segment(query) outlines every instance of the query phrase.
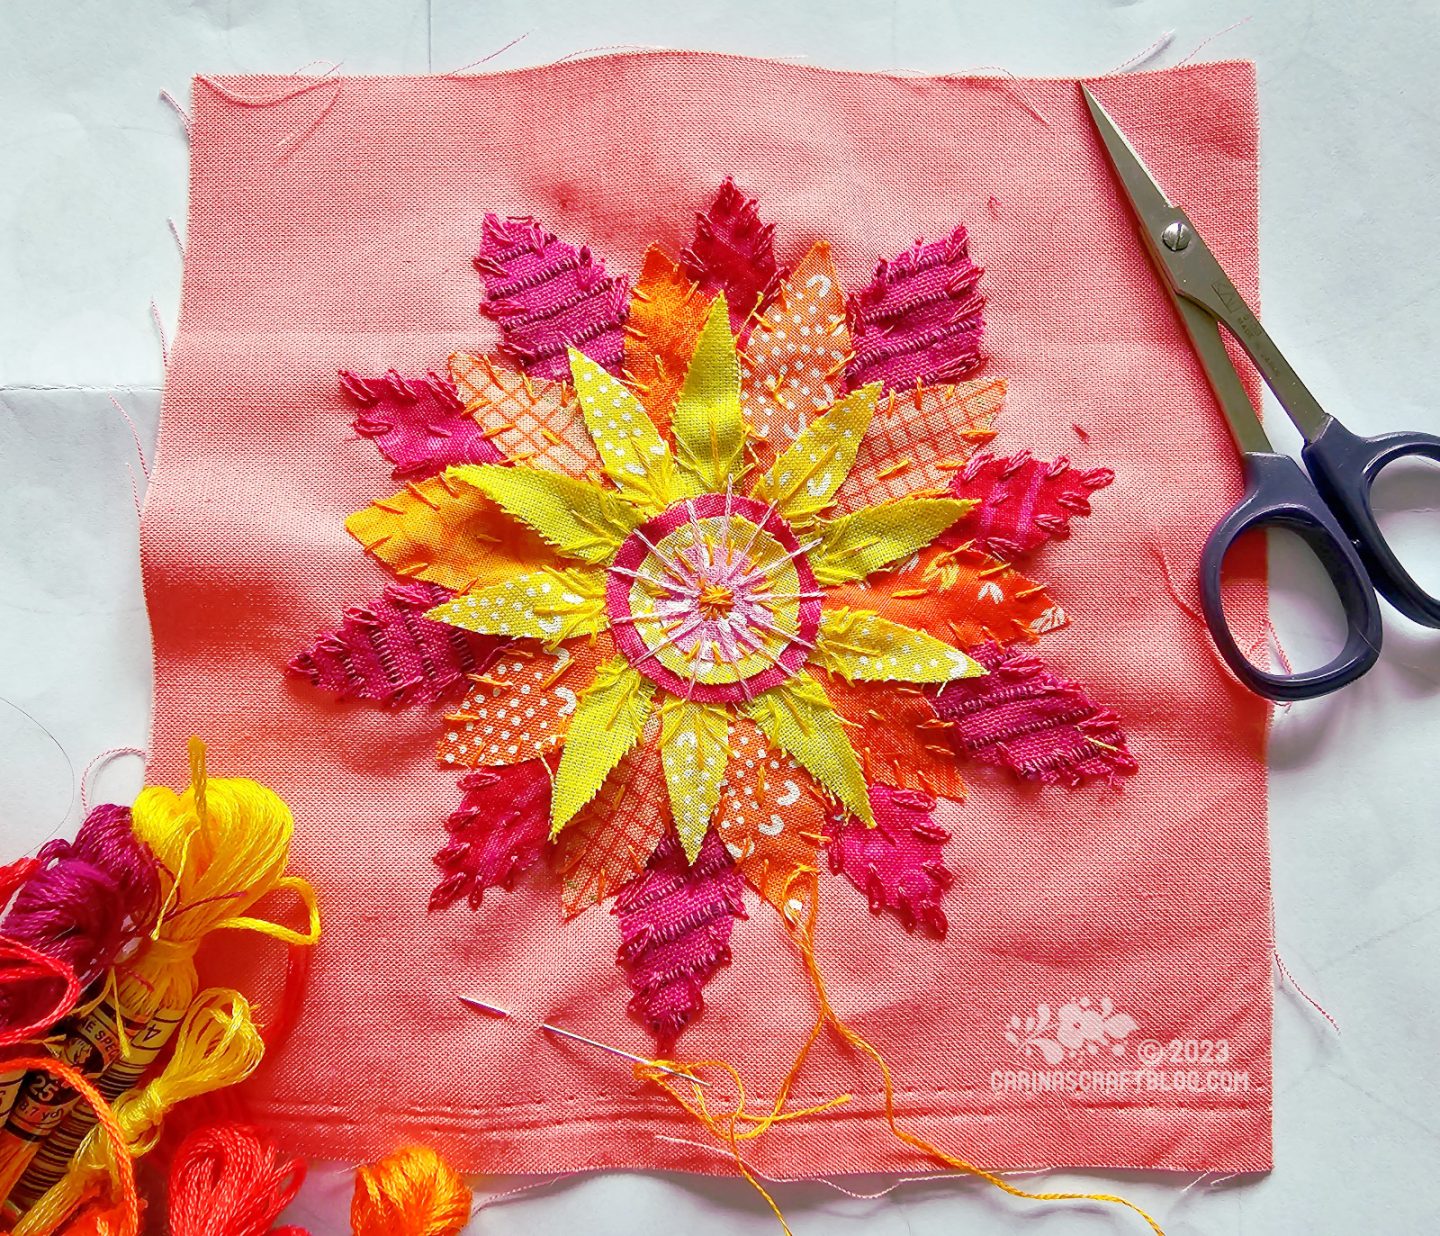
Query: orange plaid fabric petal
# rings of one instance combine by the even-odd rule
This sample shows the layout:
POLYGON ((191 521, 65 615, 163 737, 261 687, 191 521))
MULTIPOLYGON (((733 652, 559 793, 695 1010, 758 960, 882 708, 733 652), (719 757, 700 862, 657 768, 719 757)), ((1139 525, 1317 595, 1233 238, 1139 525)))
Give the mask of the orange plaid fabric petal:
POLYGON ((995 436, 994 424, 1003 404, 1007 386, 1003 379, 988 379, 955 385, 923 387, 900 393, 891 391, 880 400, 848 477, 836 495, 836 513, 843 514, 928 489, 947 490, 953 475, 979 448, 995 436))
POLYGON ((873 575, 861 583, 842 585, 826 590, 826 607, 846 606, 872 610, 892 620, 933 635, 962 649, 990 640, 1006 646, 1018 641, 1035 642, 1040 635, 1065 625, 1069 618, 1038 584, 1007 565, 966 545, 951 550, 933 546, 923 551, 910 569, 873 575))
POLYGON ((954 750, 944 739, 949 723, 938 718, 930 699, 919 687, 885 682, 850 682, 833 673, 825 679, 825 689, 838 713, 850 723, 849 735, 870 784, 881 783, 960 801, 967 792, 954 750))
POLYGON ((561 881, 561 910, 567 919, 603 902, 644 869, 647 860, 670 827, 668 793, 656 736, 648 730, 639 743, 610 773, 595 798, 582 809, 556 840, 556 865, 561 881))
POLYGON ((503 765, 556 755, 581 692, 591 683, 597 666, 614 656, 614 646, 607 634, 591 639, 570 640, 551 653, 539 649, 530 641, 518 641, 503 650, 485 674, 471 676, 473 685, 458 710, 446 716, 447 728, 437 747, 441 764, 466 767, 503 765))
POLYGON ((658 246, 651 246, 646 254, 640 278, 632 289, 630 315, 625 327, 624 373, 662 434, 668 429, 671 413, 708 312, 709 302, 696 285, 658 246))
POLYGON ((488 358, 459 352, 450 358, 450 371, 466 411, 510 461, 578 477, 600 473, 600 458, 587 431, 573 387, 563 382, 532 378, 527 374, 498 367, 488 358))
POLYGON ((423 579, 456 591, 465 591, 482 582, 498 582, 525 571, 563 563, 539 536, 520 524, 472 487, 455 482, 442 473, 434 478, 408 484, 404 490, 349 516, 345 527, 366 550, 401 577, 423 579))
POLYGON ((792 918, 812 906, 819 849, 826 842, 826 806, 813 778, 787 754, 770 747, 755 722, 739 716, 730 729, 731 755, 714 825, 745 879, 761 897, 792 918))

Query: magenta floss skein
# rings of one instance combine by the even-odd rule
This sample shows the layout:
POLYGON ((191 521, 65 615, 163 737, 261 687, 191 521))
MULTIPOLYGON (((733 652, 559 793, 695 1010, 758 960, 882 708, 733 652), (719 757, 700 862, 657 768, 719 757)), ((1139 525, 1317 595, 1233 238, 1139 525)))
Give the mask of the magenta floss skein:
POLYGON ((72 966, 83 987, 93 981, 112 965, 129 943, 152 928, 159 911, 159 873, 153 856, 132 834, 129 808, 102 804, 87 816, 73 842, 58 840, 47 844, 37 855, 42 865, 19 890, 3 925, 4 934, 72 966))

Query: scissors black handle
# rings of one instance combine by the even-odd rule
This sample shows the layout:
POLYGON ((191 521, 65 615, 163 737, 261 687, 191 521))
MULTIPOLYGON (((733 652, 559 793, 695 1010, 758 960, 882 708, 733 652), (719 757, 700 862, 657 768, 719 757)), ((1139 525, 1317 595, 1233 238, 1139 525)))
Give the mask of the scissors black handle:
POLYGON ((1440 437, 1420 432, 1400 432, 1371 437, 1358 436, 1330 417, 1323 426, 1304 446, 1301 453, 1319 491, 1357 546, 1374 585, 1396 609, 1415 622, 1440 629, 1440 601, 1414 580, 1392 551, 1375 518, 1371 502, 1372 485, 1386 466, 1408 456, 1440 462, 1440 437))
POLYGON ((1276 701, 1303 700, 1325 695, 1363 676, 1379 658, 1383 625, 1375 591, 1356 547, 1313 481, 1290 456, 1257 451, 1242 455, 1246 491, 1241 500, 1211 532, 1203 549, 1200 578, 1202 607, 1216 646, 1235 675, 1252 691, 1276 701), (1248 531, 1271 527, 1289 529, 1304 541, 1322 565, 1342 602, 1347 628, 1344 646, 1333 660, 1317 669, 1283 674, 1263 670, 1252 663, 1236 641, 1223 611, 1221 578, 1224 559, 1235 542, 1248 531))

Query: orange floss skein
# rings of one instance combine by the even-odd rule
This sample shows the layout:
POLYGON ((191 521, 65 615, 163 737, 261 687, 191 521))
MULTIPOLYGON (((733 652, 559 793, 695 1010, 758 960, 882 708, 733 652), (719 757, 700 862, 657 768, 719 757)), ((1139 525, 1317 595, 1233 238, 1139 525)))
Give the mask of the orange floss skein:
POLYGON ((251 1125, 235 1124, 209 1127, 193 1132, 180 1146, 171 1165, 168 1184, 170 1236, 307 1236, 301 1228, 272 1229, 272 1224, 296 1196, 305 1178, 305 1161, 283 1155, 251 1125))
POLYGON ((456 1236, 471 1218, 472 1193, 461 1177, 434 1152, 423 1147, 404 1147, 373 1163, 361 1165, 357 1170, 351 1209, 351 1225, 354 1236, 456 1236))

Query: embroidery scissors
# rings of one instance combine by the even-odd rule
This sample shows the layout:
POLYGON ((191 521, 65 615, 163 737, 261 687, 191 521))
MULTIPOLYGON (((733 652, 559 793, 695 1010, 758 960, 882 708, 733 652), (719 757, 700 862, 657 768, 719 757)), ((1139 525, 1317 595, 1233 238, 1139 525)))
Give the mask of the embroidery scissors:
POLYGON ((1200 572, 1202 610, 1218 651, 1245 687, 1272 700, 1304 700, 1328 694, 1363 676, 1379 658, 1383 627, 1376 589, 1399 611, 1422 625, 1440 628, 1440 602, 1411 577, 1390 548, 1371 508, 1371 489, 1382 469, 1404 457, 1420 457, 1440 462, 1440 437, 1418 432, 1395 432, 1367 438, 1352 433, 1320 407, 1247 305, 1184 211, 1172 204, 1113 120, 1083 84, 1081 89, 1105 151, 1139 224, 1141 235, 1201 363, 1242 458, 1245 495, 1211 531, 1203 549, 1200 572), (1285 528, 1300 536, 1322 565, 1343 605, 1347 631, 1343 648, 1327 665, 1301 672, 1273 673, 1251 664, 1230 630, 1222 607, 1221 568, 1228 550, 1244 532, 1267 527, 1285 528), (1300 463, 1274 449, 1227 353, 1220 331, 1222 324, 1246 353, 1304 439, 1300 463))

